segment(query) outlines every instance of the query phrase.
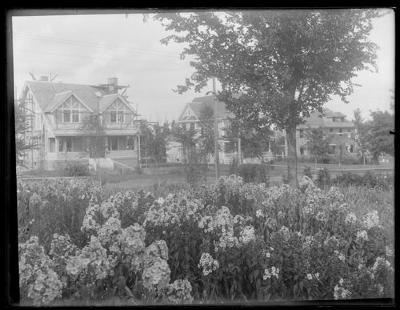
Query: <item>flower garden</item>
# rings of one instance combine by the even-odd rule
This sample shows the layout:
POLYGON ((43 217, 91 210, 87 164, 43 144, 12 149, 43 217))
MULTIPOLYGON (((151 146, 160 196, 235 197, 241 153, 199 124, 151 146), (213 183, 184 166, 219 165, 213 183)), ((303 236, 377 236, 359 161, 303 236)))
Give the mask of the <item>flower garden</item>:
MULTIPOLYGON (((386 214, 381 210, 368 210, 360 214, 350 193, 338 187, 320 189, 308 177, 303 177, 297 190, 287 185, 268 187, 264 184, 245 183, 239 176, 222 177, 214 184, 191 189, 181 189, 160 198, 143 191, 129 191, 107 194, 99 183, 89 180, 65 180, 33 182, 18 180, 19 255, 20 289, 22 304, 46 305, 93 303, 117 299, 122 304, 148 304, 217 303, 221 302, 327 300, 394 297, 393 223, 387 226, 387 213, 393 215, 393 202, 378 204, 387 206, 386 214)), ((379 197, 383 189, 359 188, 379 197)))

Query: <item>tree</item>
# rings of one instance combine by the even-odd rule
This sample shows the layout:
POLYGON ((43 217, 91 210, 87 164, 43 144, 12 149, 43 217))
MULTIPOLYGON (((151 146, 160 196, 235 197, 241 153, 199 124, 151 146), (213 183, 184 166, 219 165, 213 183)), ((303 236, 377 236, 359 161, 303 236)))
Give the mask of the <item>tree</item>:
POLYGON ((356 136, 355 134, 354 139, 357 145, 358 150, 363 160, 364 166, 366 162, 367 146, 368 140, 367 142, 368 134, 368 129, 361 115, 361 111, 360 109, 356 109, 353 113, 354 117, 353 123, 354 123, 356 131, 356 136))
POLYGON ((309 152, 314 158, 316 164, 319 160, 320 162, 325 158, 326 158, 329 152, 329 139, 326 135, 325 137, 323 130, 320 128, 315 128, 306 133, 307 139, 306 146, 309 152))
POLYGON ((161 42, 166 44, 171 41, 187 44, 180 57, 190 55, 196 57, 190 62, 197 72, 186 80, 185 85, 178 86, 177 91, 182 92, 194 87, 195 91, 200 91, 211 77, 216 77, 221 83, 222 91, 218 93, 218 99, 225 102, 228 108, 239 118, 239 114, 256 127, 274 124, 280 129, 285 129, 288 146, 288 176, 292 185, 297 184, 296 126, 304 121, 313 110, 322 111, 322 106, 329 100, 331 95, 339 95, 344 102, 353 89, 352 79, 356 71, 375 68, 376 45, 368 41, 368 35, 372 27, 372 19, 383 14, 378 10, 344 9, 340 10, 275 10, 214 13, 210 12, 164 14, 158 14, 154 17, 161 22, 166 30, 176 32, 164 38, 161 42), (237 98, 238 93, 244 94, 237 98))
POLYGON ((374 160, 378 161, 378 156, 384 153, 394 156, 394 138, 390 131, 394 131, 394 115, 386 111, 375 111, 371 112, 371 116, 372 120, 368 122, 367 126, 368 126, 367 146, 372 155, 374 160))
POLYGON ((149 157, 157 163, 163 162, 166 157, 166 139, 170 132, 169 125, 166 121, 163 125, 155 124, 151 125, 145 121, 140 122, 140 129, 142 134, 141 145, 141 154, 143 158, 149 157))
POLYGON ((83 131, 89 136, 88 142, 88 146, 87 146, 90 158, 104 158, 106 151, 106 140, 105 142, 106 137, 105 130, 101 118, 99 114, 89 115, 83 118, 81 129, 83 131))
POLYGON ((186 179, 189 184, 193 184, 197 183, 200 178, 201 174, 199 166, 203 153, 199 150, 197 146, 200 140, 200 135, 196 130, 191 128, 187 129, 184 127, 177 124, 171 128, 171 133, 174 137, 178 143, 180 143, 182 147, 184 168, 186 179))
POLYGON ((205 105, 201 108, 199 117, 200 123, 200 127, 201 127, 200 131, 199 144, 202 155, 208 164, 208 159, 210 155, 214 153, 215 147, 215 142, 214 121, 215 123, 214 109, 209 105, 205 105))
POLYGON ((268 144, 272 131, 268 127, 260 128, 256 129, 248 124, 237 119, 230 119, 230 125, 227 129, 225 137, 223 137, 229 141, 228 150, 233 151, 237 151, 237 146, 238 138, 242 139, 241 140, 241 152, 244 157, 256 158, 255 157, 261 158, 263 153, 268 149, 268 144))
POLYGON ((16 158, 16 165, 21 167, 25 167, 24 160, 25 153, 29 150, 34 150, 39 148, 38 142, 30 136, 27 137, 27 133, 30 129, 30 122, 32 118, 32 114, 30 114, 26 106, 25 102, 21 100, 17 100, 14 105, 15 109, 15 114, 14 112, 15 120, 15 136, 16 158))

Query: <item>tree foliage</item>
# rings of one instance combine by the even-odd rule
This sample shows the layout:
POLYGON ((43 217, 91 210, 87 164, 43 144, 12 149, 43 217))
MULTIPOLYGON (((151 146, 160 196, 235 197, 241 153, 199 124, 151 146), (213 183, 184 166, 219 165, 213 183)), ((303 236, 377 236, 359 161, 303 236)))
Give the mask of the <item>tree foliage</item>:
POLYGON ((106 136, 105 131, 100 115, 96 114, 97 115, 89 115, 82 120, 81 130, 85 132, 89 138, 88 149, 90 158, 104 158, 106 151, 106 136))
POLYGON ((389 132, 394 130, 394 115, 387 111, 372 111, 371 116, 372 120, 367 123, 368 129, 367 142, 367 146, 374 159, 374 160, 378 160, 379 155, 385 153, 394 156, 394 136, 389 132))
POLYGON ((28 150, 36 149, 40 146, 37 141, 28 137, 27 139, 26 135, 30 128, 30 123, 32 116, 27 109, 25 101, 16 101, 14 105, 15 110, 14 114, 15 122, 15 136, 16 158, 16 166, 24 166, 24 156, 28 150))
POLYGON ((215 116, 214 109, 209 105, 204 105, 200 110, 200 114, 199 118, 200 122, 200 130, 199 145, 200 149, 204 155, 206 157, 214 153, 215 149, 214 124, 215 120, 215 116))
POLYGON ((339 95, 346 103, 346 97, 354 90, 352 79, 358 70, 374 69, 376 45, 368 40, 368 35, 372 27, 372 19, 383 14, 378 10, 350 9, 337 9, 333 10, 275 10, 212 12, 158 14, 154 17, 161 21, 166 30, 175 32, 161 41, 166 44, 171 41, 185 44, 181 57, 195 56, 191 63, 197 73, 186 80, 185 85, 178 86, 178 92, 183 92, 190 88, 199 91, 206 86, 209 77, 215 77, 221 82, 222 90, 218 95, 218 99, 225 102, 228 108, 240 119, 244 119, 256 127, 275 124, 281 129, 285 129, 287 134, 289 163, 289 174, 298 172, 292 162, 296 162, 296 125, 300 123, 313 111, 320 110, 332 95, 339 95), (238 98, 237 94, 244 94, 238 98))
POLYGON ((185 127, 177 124, 171 128, 171 133, 177 142, 182 146, 184 170, 187 182, 192 185, 197 183, 200 180, 202 173, 200 165, 204 160, 205 153, 198 147, 201 140, 201 136, 198 131, 193 128, 186 129, 185 127))
POLYGON ((151 157, 155 162, 159 163, 165 161, 166 157, 166 140, 170 132, 170 127, 167 121, 163 125, 155 124, 150 125, 148 122, 142 121, 140 127, 142 137, 141 142, 141 153, 142 157, 151 157))
POLYGON ((367 154, 368 150, 368 127, 361 115, 361 111, 359 108, 353 111, 354 118, 353 122, 356 130, 355 141, 356 142, 358 151, 360 155, 363 159, 365 164, 365 158, 367 154))
POLYGON ((315 128, 306 133, 307 139, 306 147, 315 160, 320 162, 325 158, 326 158, 329 152, 329 137, 326 136, 321 128, 315 128))
POLYGON ((259 128, 255 128, 250 124, 246 122, 240 122, 240 120, 232 118, 228 127, 224 138, 229 141, 227 146, 229 151, 237 151, 238 147, 238 138, 242 139, 241 140, 241 151, 244 157, 249 158, 262 157, 262 154, 268 150, 268 143, 271 142, 271 137, 272 131, 267 127, 259 128))

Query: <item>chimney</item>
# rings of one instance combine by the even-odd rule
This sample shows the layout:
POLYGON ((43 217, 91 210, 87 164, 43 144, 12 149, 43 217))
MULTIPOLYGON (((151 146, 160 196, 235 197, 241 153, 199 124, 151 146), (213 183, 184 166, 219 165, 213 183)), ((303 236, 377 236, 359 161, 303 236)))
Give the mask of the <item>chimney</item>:
POLYGON ((47 83, 48 80, 48 76, 40 76, 40 81, 46 81, 47 83))
POLYGON ((118 87, 117 89, 118 83, 118 78, 114 77, 110 77, 112 78, 108 78, 108 91, 111 93, 117 93, 118 91, 118 87))

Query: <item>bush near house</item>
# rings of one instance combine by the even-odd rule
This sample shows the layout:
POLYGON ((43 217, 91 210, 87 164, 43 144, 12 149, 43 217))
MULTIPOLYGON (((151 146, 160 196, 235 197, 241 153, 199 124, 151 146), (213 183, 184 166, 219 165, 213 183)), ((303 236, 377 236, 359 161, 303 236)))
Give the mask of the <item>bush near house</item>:
POLYGON ((243 178, 244 182, 264 183, 268 184, 269 182, 269 170, 267 165, 263 164, 242 164, 238 166, 238 175, 243 178))
POLYGON ((66 176, 88 176, 92 175, 90 173, 88 164, 86 164, 78 162, 68 162, 65 167, 64 169, 66 176))
POLYGON ((349 172, 338 175, 332 180, 332 184, 340 186, 364 186, 370 188, 378 188, 384 190, 388 190, 394 183, 393 175, 386 175, 374 174, 373 172, 367 171, 363 176, 353 173, 349 172))
MULTIPOLYGON (((65 182, 20 183, 18 188, 19 220, 32 226, 39 219, 35 210, 53 210, 59 213, 40 212, 56 219, 53 229, 49 231, 50 221, 31 230, 20 230, 20 287, 23 301, 39 304, 55 304, 61 300, 95 302, 116 297, 128 304, 201 302, 307 300, 393 297, 393 240, 380 217, 382 210, 363 213, 353 211, 353 192, 342 194, 338 188, 318 189, 309 178, 302 178, 299 190, 286 185, 269 187, 264 184, 245 183, 241 177, 220 177, 216 184, 178 191, 157 199, 149 193, 120 192, 105 197, 100 186, 87 181, 65 182), (59 225, 67 208, 82 208, 78 225, 59 225)), ((391 202, 380 207, 393 209, 391 202)), ((377 200, 387 196, 375 194, 377 200)))

